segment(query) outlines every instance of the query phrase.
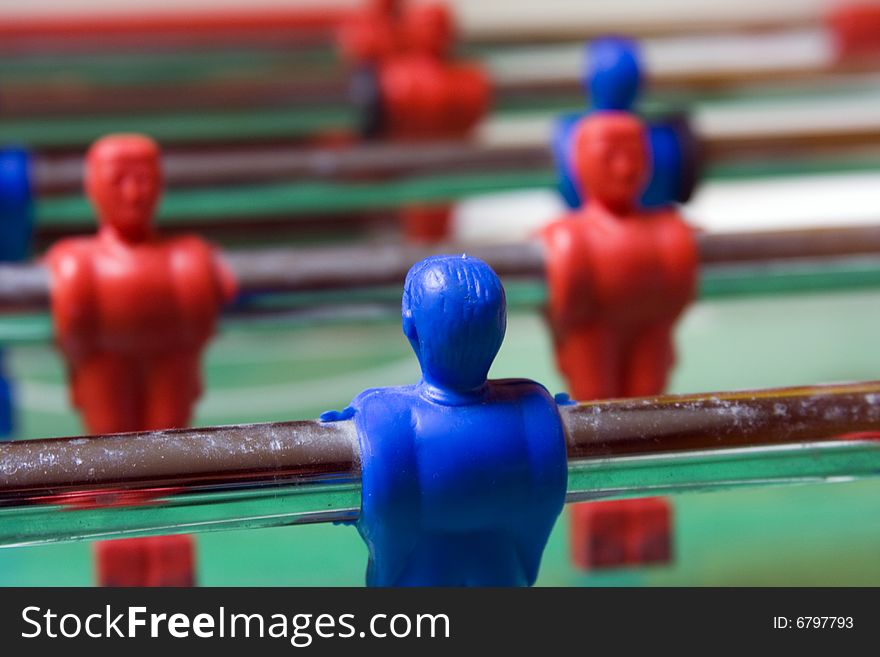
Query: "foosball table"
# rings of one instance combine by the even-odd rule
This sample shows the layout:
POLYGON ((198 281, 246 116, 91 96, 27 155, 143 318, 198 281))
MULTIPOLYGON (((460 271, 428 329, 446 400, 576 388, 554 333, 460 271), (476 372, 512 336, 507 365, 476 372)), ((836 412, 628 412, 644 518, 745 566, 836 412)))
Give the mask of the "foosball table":
MULTIPOLYGON (((492 3, 495 13, 452 2, 406 19, 409 9, 380 2, 248 10, 201 10, 187 16, 115 17, 93 12, 75 21, 0 16, 0 141, 0 210, 7 225, 0 275, 0 338, 9 410, 9 443, 0 443, 0 545, 0 583, 7 586, 88 585, 95 582, 93 539, 193 532, 198 585, 361 585, 369 552, 354 526, 360 496, 360 460, 332 464, 320 442, 363 389, 430 382, 419 340, 408 332, 406 295, 401 333, 401 296, 409 267, 439 253, 484 261, 505 285, 506 327, 489 379, 527 378, 586 405, 556 397, 568 443, 568 502, 549 535, 536 584, 549 586, 718 585, 872 585, 880 581, 880 395, 877 329, 880 324, 880 35, 880 8, 846 6, 822 24, 819 13, 748 20, 719 15, 676 21, 659 11, 648 27, 597 14, 552 28, 513 22, 534 3, 492 3), (239 426, 320 418, 323 423, 284 428, 299 461, 235 472, 233 458, 204 449, 199 462, 217 462, 209 482, 185 467, 184 441, 207 440, 205 432, 161 438, 170 426, 144 419, 91 431, 71 402, 71 382, 95 350, 118 354, 125 335, 147 335, 148 355, 193 328, 169 309, 148 313, 158 273, 133 291, 60 293, 93 248, 70 239, 87 234, 111 263, 118 243, 104 244, 107 230, 134 252, 158 241, 152 230, 134 239, 131 226, 154 212, 155 234, 184 243, 193 232, 217 246, 216 300, 167 284, 207 315, 201 369, 203 393, 186 424, 217 429, 218 446, 254 433, 255 452, 274 449, 267 429, 239 426), (585 375, 559 358, 567 333, 604 336, 599 353, 633 353, 625 338, 640 314, 677 305, 662 321, 661 352, 633 365, 640 373, 660 367, 659 388, 641 377, 595 394, 573 392, 573 379, 608 381, 618 363, 599 365, 583 354, 594 338, 570 347, 585 375), (668 237, 618 236, 613 226, 576 244, 563 267, 553 221, 655 222, 659 215, 692 227, 667 270, 668 237), (664 546, 656 555, 591 562, 582 543, 605 531, 611 541, 640 540, 651 521, 664 546), (122 431, 160 432, 134 441, 121 437, 112 475, 94 437, 41 444, 30 440, 122 431), (130 142, 89 145, 113 132, 147 135, 157 172, 130 142), (155 466, 139 480, 137 450, 157 449, 180 467, 155 466), (305 492, 282 513, 274 506, 299 484, 305 492), (461 11, 461 35, 455 43, 447 11, 461 11), (602 452, 603 431, 631 432, 602 452), (246 509, 235 491, 267 491, 246 509), (593 410, 603 419, 592 439, 583 432, 593 410), (606 264, 578 270, 587 251, 606 264), (327 479, 315 480, 308 459, 326 468, 327 479), (653 409, 648 421, 625 396, 653 409), (595 293, 607 284, 623 303, 595 293), (775 397, 735 391, 782 389, 775 397)), ((114 383, 73 389, 83 414, 99 393, 112 406, 140 393, 114 383)), ((165 382, 168 396, 191 395, 185 371, 165 382)), ((95 268, 111 288, 125 270, 109 263, 95 268)))

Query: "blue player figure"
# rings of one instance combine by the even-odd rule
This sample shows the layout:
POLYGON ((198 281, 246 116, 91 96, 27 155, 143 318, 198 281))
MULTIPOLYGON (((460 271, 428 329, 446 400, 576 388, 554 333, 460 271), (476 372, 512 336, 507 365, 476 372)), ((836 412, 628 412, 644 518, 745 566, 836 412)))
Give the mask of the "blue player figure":
MULTIPOLYGON (((0 149, 0 262, 12 262, 22 260, 29 254, 32 230, 34 205, 30 175, 30 155, 26 150, 14 147, 0 149)), ((7 373, 4 349, 0 345, 0 441, 11 438, 14 431, 14 386, 7 373)))
POLYGON ((416 385, 365 390, 342 413, 330 412, 321 417, 326 421, 354 418, 362 455, 362 504, 357 527, 369 549, 368 586, 528 586, 535 582, 544 547, 564 503, 567 480, 565 435, 556 403, 544 387, 528 379, 487 380, 487 373, 501 345, 506 330, 506 304, 504 290, 496 274, 482 260, 465 256, 433 256, 414 265, 406 277, 402 306, 403 330, 418 357, 423 379, 416 385))
MULTIPOLYGON (((699 147, 684 115, 673 115, 652 120, 648 126, 651 157, 651 176, 640 200, 643 208, 660 208, 675 203, 687 202, 692 194, 699 175, 700 161, 699 147)), ((586 63, 583 83, 590 100, 590 111, 634 111, 636 102, 644 84, 643 67, 640 49, 634 41, 619 37, 607 37, 590 41, 585 48, 586 63)), ((559 177, 558 188, 566 204, 573 209, 580 208, 584 199, 574 168, 572 142, 575 127, 586 114, 582 113, 570 113, 562 116, 556 122, 552 139, 552 148, 559 177)))

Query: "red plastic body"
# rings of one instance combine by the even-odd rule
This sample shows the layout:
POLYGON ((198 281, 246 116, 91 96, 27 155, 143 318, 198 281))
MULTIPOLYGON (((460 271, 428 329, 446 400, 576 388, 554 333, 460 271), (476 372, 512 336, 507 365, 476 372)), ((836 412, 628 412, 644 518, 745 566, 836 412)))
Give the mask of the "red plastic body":
POLYGON ((582 122, 575 135, 575 162, 589 201, 580 210, 549 225, 541 234, 546 248, 548 299, 547 314, 552 330, 558 366, 567 379, 571 396, 582 401, 607 398, 655 395, 663 391, 674 357, 672 334, 676 322, 695 294, 697 271, 697 250, 694 232, 672 208, 647 212, 638 208, 636 200, 647 176, 648 161, 643 127, 637 118, 623 112, 593 114, 582 122))
MULTIPOLYGON (((395 140, 458 139, 466 137, 487 113, 490 101, 490 84, 487 76, 479 66, 467 64, 451 64, 434 56, 415 53, 386 60, 379 69, 383 114, 387 136, 395 140)), ((405 238, 414 243, 439 243, 449 238, 451 207, 411 208, 401 211, 405 238)))
POLYGON ((673 545, 671 528, 673 521, 673 513, 670 503, 665 498, 647 498, 643 499, 593 502, 575 505, 571 507, 570 544, 573 563, 581 569, 590 570, 669 563, 673 557, 673 545))
POLYGON ((401 49, 402 45, 399 26, 400 0, 369 0, 363 10, 356 12, 341 24, 337 34, 337 45, 343 60, 353 64, 361 64, 382 59, 401 49))
POLYGON ((186 587, 195 585, 195 546, 191 537, 183 535, 127 539, 97 542, 94 547, 98 570, 97 579, 100 586, 119 587, 145 586, 150 587, 186 587))
POLYGON ((417 52, 441 58, 446 58, 452 44, 454 28, 452 16, 447 6, 441 3, 415 4, 398 0, 370 0, 364 9, 342 23, 338 32, 337 42, 342 58, 351 64, 359 65, 378 62, 400 54, 417 52))
MULTIPOLYGON (((344 24, 339 33, 339 48, 350 64, 373 64, 377 73, 380 92, 383 133, 385 137, 396 140, 457 139, 465 137, 485 115, 489 107, 491 91, 490 81, 481 67, 475 64, 452 62, 450 56, 455 31, 453 18, 447 6, 441 3, 405 3, 399 0, 373 0, 366 10, 344 24)), ((415 243, 437 243, 449 237, 449 210, 434 207, 405 209, 401 216, 405 237, 415 243)))
POLYGON ((833 8, 826 17, 827 26, 834 38, 837 57, 841 59, 864 56, 875 56, 880 55, 880 3, 874 2, 863 2, 838 5, 833 8))
POLYGON ((432 56, 417 53, 389 59, 380 66, 380 79, 384 116, 388 136, 394 139, 461 138, 467 135, 486 114, 490 100, 489 80, 481 67, 469 64, 453 64, 432 56))
POLYGON ((452 210, 449 206, 412 206, 401 209, 401 216, 404 235, 407 241, 411 243, 433 244, 442 241, 448 237, 450 231, 452 210))
POLYGON ((846 434, 839 436, 838 439, 842 441, 876 440, 880 441, 880 432, 874 431, 865 431, 861 432, 858 432, 846 434))
POLYGON ((377 67, 386 136, 397 139, 458 138, 465 136, 487 112, 490 95, 490 82, 482 68, 475 64, 453 62, 450 57, 455 32, 453 18, 448 8, 442 4, 405 4, 388 0, 376 0, 360 17, 345 25, 340 32, 340 48, 349 61, 358 64, 371 64, 377 67))
MULTIPOLYGON (((636 203, 647 179, 649 162, 644 127, 635 116, 620 111, 591 114, 575 131, 574 162, 588 200, 582 209, 549 225, 541 234, 546 250, 548 297, 547 315, 552 331, 558 367, 567 379, 571 396, 582 401, 611 398, 654 395, 662 392, 674 360, 673 331, 676 322, 695 294, 698 258, 695 234, 673 208, 645 212, 636 203)), ((590 503, 573 507, 571 545, 573 563, 583 568, 600 568, 663 562, 671 558, 669 503, 662 500, 626 502, 590 503)))
MULTIPOLYGON (((197 237, 162 238, 153 231, 153 214, 162 186, 158 147, 150 139, 135 135, 119 135, 98 140, 87 155, 86 190, 98 214, 100 225, 97 236, 62 240, 49 251, 46 259, 51 275, 51 307, 57 342, 67 362, 73 403, 81 412, 86 429, 92 433, 108 433, 187 426, 201 389, 200 358, 214 331, 220 310, 235 294, 237 284, 212 247, 197 237)), ((185 536, 118 541, 98 549, 99 581, 133 585, 184 584, 192 581, 192 543, 185 536)))
POLYGON ((93 434, 187 426, 193 405, 201 393, 200 355, 214 332, 219 311, 235 294, 236 284, 212 247, 197 237, 161 238, 152 228, 153 213, 161 188, 158 148, 147 138, 136 136, 112 136, 98 141, 89 152, 87 164, 87 191, 99 214, 100 227, 96 236, 63 240, 51 248, 46 258, 52 277, 51 307, 57 340, 68 365, 74 405, 82 412, 86 427, 93 434))

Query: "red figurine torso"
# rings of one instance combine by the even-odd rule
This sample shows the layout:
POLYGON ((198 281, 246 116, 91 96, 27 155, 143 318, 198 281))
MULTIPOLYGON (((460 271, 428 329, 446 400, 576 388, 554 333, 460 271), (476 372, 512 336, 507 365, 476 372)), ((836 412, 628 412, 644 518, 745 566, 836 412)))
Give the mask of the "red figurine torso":
POLYGON ((623 218, 614 217, 589 205, 577 214, 554 223, 546 231, 547 239, 553 240, 556 256, 551 264, 553 274, 567 275, 570 270, 581 269, 578 278, 583 277, 586 287, 577 291, 581 302, 558 308, 559 313, 570 314, 573 320, 592 318, 624 324, 637 324, 677 316, 692 297, 695 280, 696 248, 693 231, 674 211, 665 210, 623 218))
POLYGON ((72 295, 79 309, 63 308, 66 300, 57 300, 56 307, 62 312, 92 314, 93 329, 85 334, 61 324, 58 338, 66 343, 75 341, 85 350, 98 350, 128 355, 149 354, 201 347, 214 331, 218 305, 225 297, 223 282, 218 279, 213 250, 197 238, 156 239, 144 244, 130 246, 118 243, 102 235, 94 238, 79 238, 61 242, 50 251, 48 258, 53 271, 56 294, 72 295))
POLYGON ((380 80, 388 133, 392 138, 419 139, 460 138, 472 130, 485 114, 490 102, 490 84, 485 72, 476 65, 447 63, 432 56, 417 53, 404 55, 384 61, 380 69, 380 80))
POLYGON ((235 283, 218 261, 212 247, 195 237, 157 238, 130 246, 102 232, 96 237, 65 240, 52 248, 46 259, 53 276, 52 307, 57 339, 66 357, 70 370, 73 398, 91 432, 104 432, 185 426, 201 390, 199 360, 203 349, 214 332, 220 308, 234 295, 235 283))
POLYGON ((548 250, 547 271, 549 296, 548 313, 551 319, 559 366, 569 381, 572 394, 580 400, 661 393, 674 358, 672 339, 673 325, 695 294, 697 257, 694 233, 674 211, 668 210, 627 217, 614 217, 589 205, 576 214, 553 223, 544 230, 543 237, 548 250))

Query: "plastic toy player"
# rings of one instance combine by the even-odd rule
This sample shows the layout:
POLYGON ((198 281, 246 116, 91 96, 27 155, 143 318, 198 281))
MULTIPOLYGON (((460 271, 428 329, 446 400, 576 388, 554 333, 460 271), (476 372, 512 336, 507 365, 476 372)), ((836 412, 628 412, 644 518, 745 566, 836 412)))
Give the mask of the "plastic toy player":
MULTIPOLYGON (((340 29, 339 44, 344 56, 359 69, 353 77, 352 94, 362 119, 362 132, 367 137, 379 137, 409 141, 465 138, 486 114, 490 100, 490 79, 478 64, 454 61, 451 54, 455 33, 454 20, 447 5, 440 3, 420 3, 379 0, 371 3, 368 10, 340 29)), ((437 243, 449 237, 452 210, 445 204, 408 206, 401 209, 401 222, 405 236, 411 243, 437 243)))
POLYGON ((468 133, 486 113, 490 95, 490 80, 479 64, 455 61, 451 54, 455 31, 453 18, 447 6, 437 3, 408 3, 400 9, 395 2, 378 2, 373 10, 342 27, 339 38, 340 48, 355 69, 352 84, 352 95, 362 117, 362 131, 366 137, 388 137, 408 140, 458 138, 468 133))
POLYGON ((547 539, 564 502, 567 478, 565 435, 555 401, 541 385, 527 380, 487 380, 487 373, 502 342, 506 325, 505 291, 492 269, 480 260, 463 256, 434 256, 415 265, 406 277, 402 306, 403 329, 418 358, 423 378, 417 385, 366 390, 342 413, 330 412, 321 417, 326 421, 354 418, 362 451, 362 505, 357 526, 370 551, 366 582, 372 586, 522 586, 534 583, 547 539))
MULTIPOLYGON (((51 306, 57 342, 67 362, 74 406, 81 411, 86 429, 92 433, 108 433, 187 426, 201 389, 200 357, 214 330, 220 308, 235 296, 235 281, 210 245, 196 237, 161 238, 153 228, 154 211, 162 188, 159 147, 149 138, 137 135, 113 135, 97 141, 88 152, 86 163, 86 191, 98 215, 99 228, 97 236, 62 240, 46 256, 52 279, 51 306)), ((99 580, 106 585, 187 585, 192 583, 192 542, 186 536, 114 541, 98 544, 99 580)))
MULTIPOLYGON (((0 148, 0 262, 15 262, 23 260, 30 255, 34 208, 33 190, 31 182, 31 161, 29 153, 25 149, 14 147, 0 148)), ((14 405, 15 387, 6 367, 4 349, 0 345, 0 441, 11 439, 15 429, 16 417, 14 405)))
MULTIPOLYGON (((649 174, 648 144, 642 122, 630 113, 613 111, 592 113, 576 128, 574 147, 575 168, 588 198, 583 208, 547 226, 542 233, 546 254, 549 301, 547 313, 552 330, 558 365, 568 382, 571 395, 581 401, 660 394, 664 389, 674 360, 673 332, 675 324, 695 294, 698 261, 695 234, 674 209, 644 210, 637 201, 649 174)), ((595 538, 572 533, 575 560, 582 566, 611 565, 608 559, 594 559, 595 554, 641 555, 641 550, 621 545, 614 549, 590 547, 595 538)), ((648 518, 643 524, 633 519, 633 509, 629 506, 624 536, 656 545, 664 543, 655 536, 637 536, 632 526, 655 527, 664 525, 648 518)), ((575 527, 588 528, 590 523, 576 514, 599 513, 598 505, 587 504, 574 507, 575 527)), ((653 500, 642 505, 647 515, 670 517, 653 500)), ((642 560, 627 556, 623 563, 661 561, 670 551, 659 549, 656 558, 642 560)), ((603 519, 603 525, 618 526, 603 519)))
MULTIPOLYGON (((688 123, 686 116, 679 112, 663 117, 656 117, 646 128, 647 139, 650 144, 651 170, 640 194, 640 203, 643 207, 658 208, 689 200, 701 174, 700 146, 688 123)), ((583 83, 589 99, 590 111, 634 111, 637 99, 644 86, 644 67, 639 46, 633 40, 617 37, 604 37, 589 42, 585 48, 586 64, 583 83)), ((565 203, 572 209, 581 207, 586 195, 575 170, 574 159, 573 136, 579 121, 589 113, 565 113, 556 121, 552 139, 552 148, 559 178, 558 187, 565 203)))
POLYGON ((652 395, 662 393, 674 358, 672 334, 675 323, 696 293, 697 251, 694 232, 674 209, 643 210, 637 200, 649 174, 649 157, 643 122, 627 112, 597 112, 584 119, 574 135, 576 168, 590 199, 582 209, 547 226, 542 233, 547 250, 548 313, 553 332, 559 366, 567 379, 573 396, 580 400, 652 395))

